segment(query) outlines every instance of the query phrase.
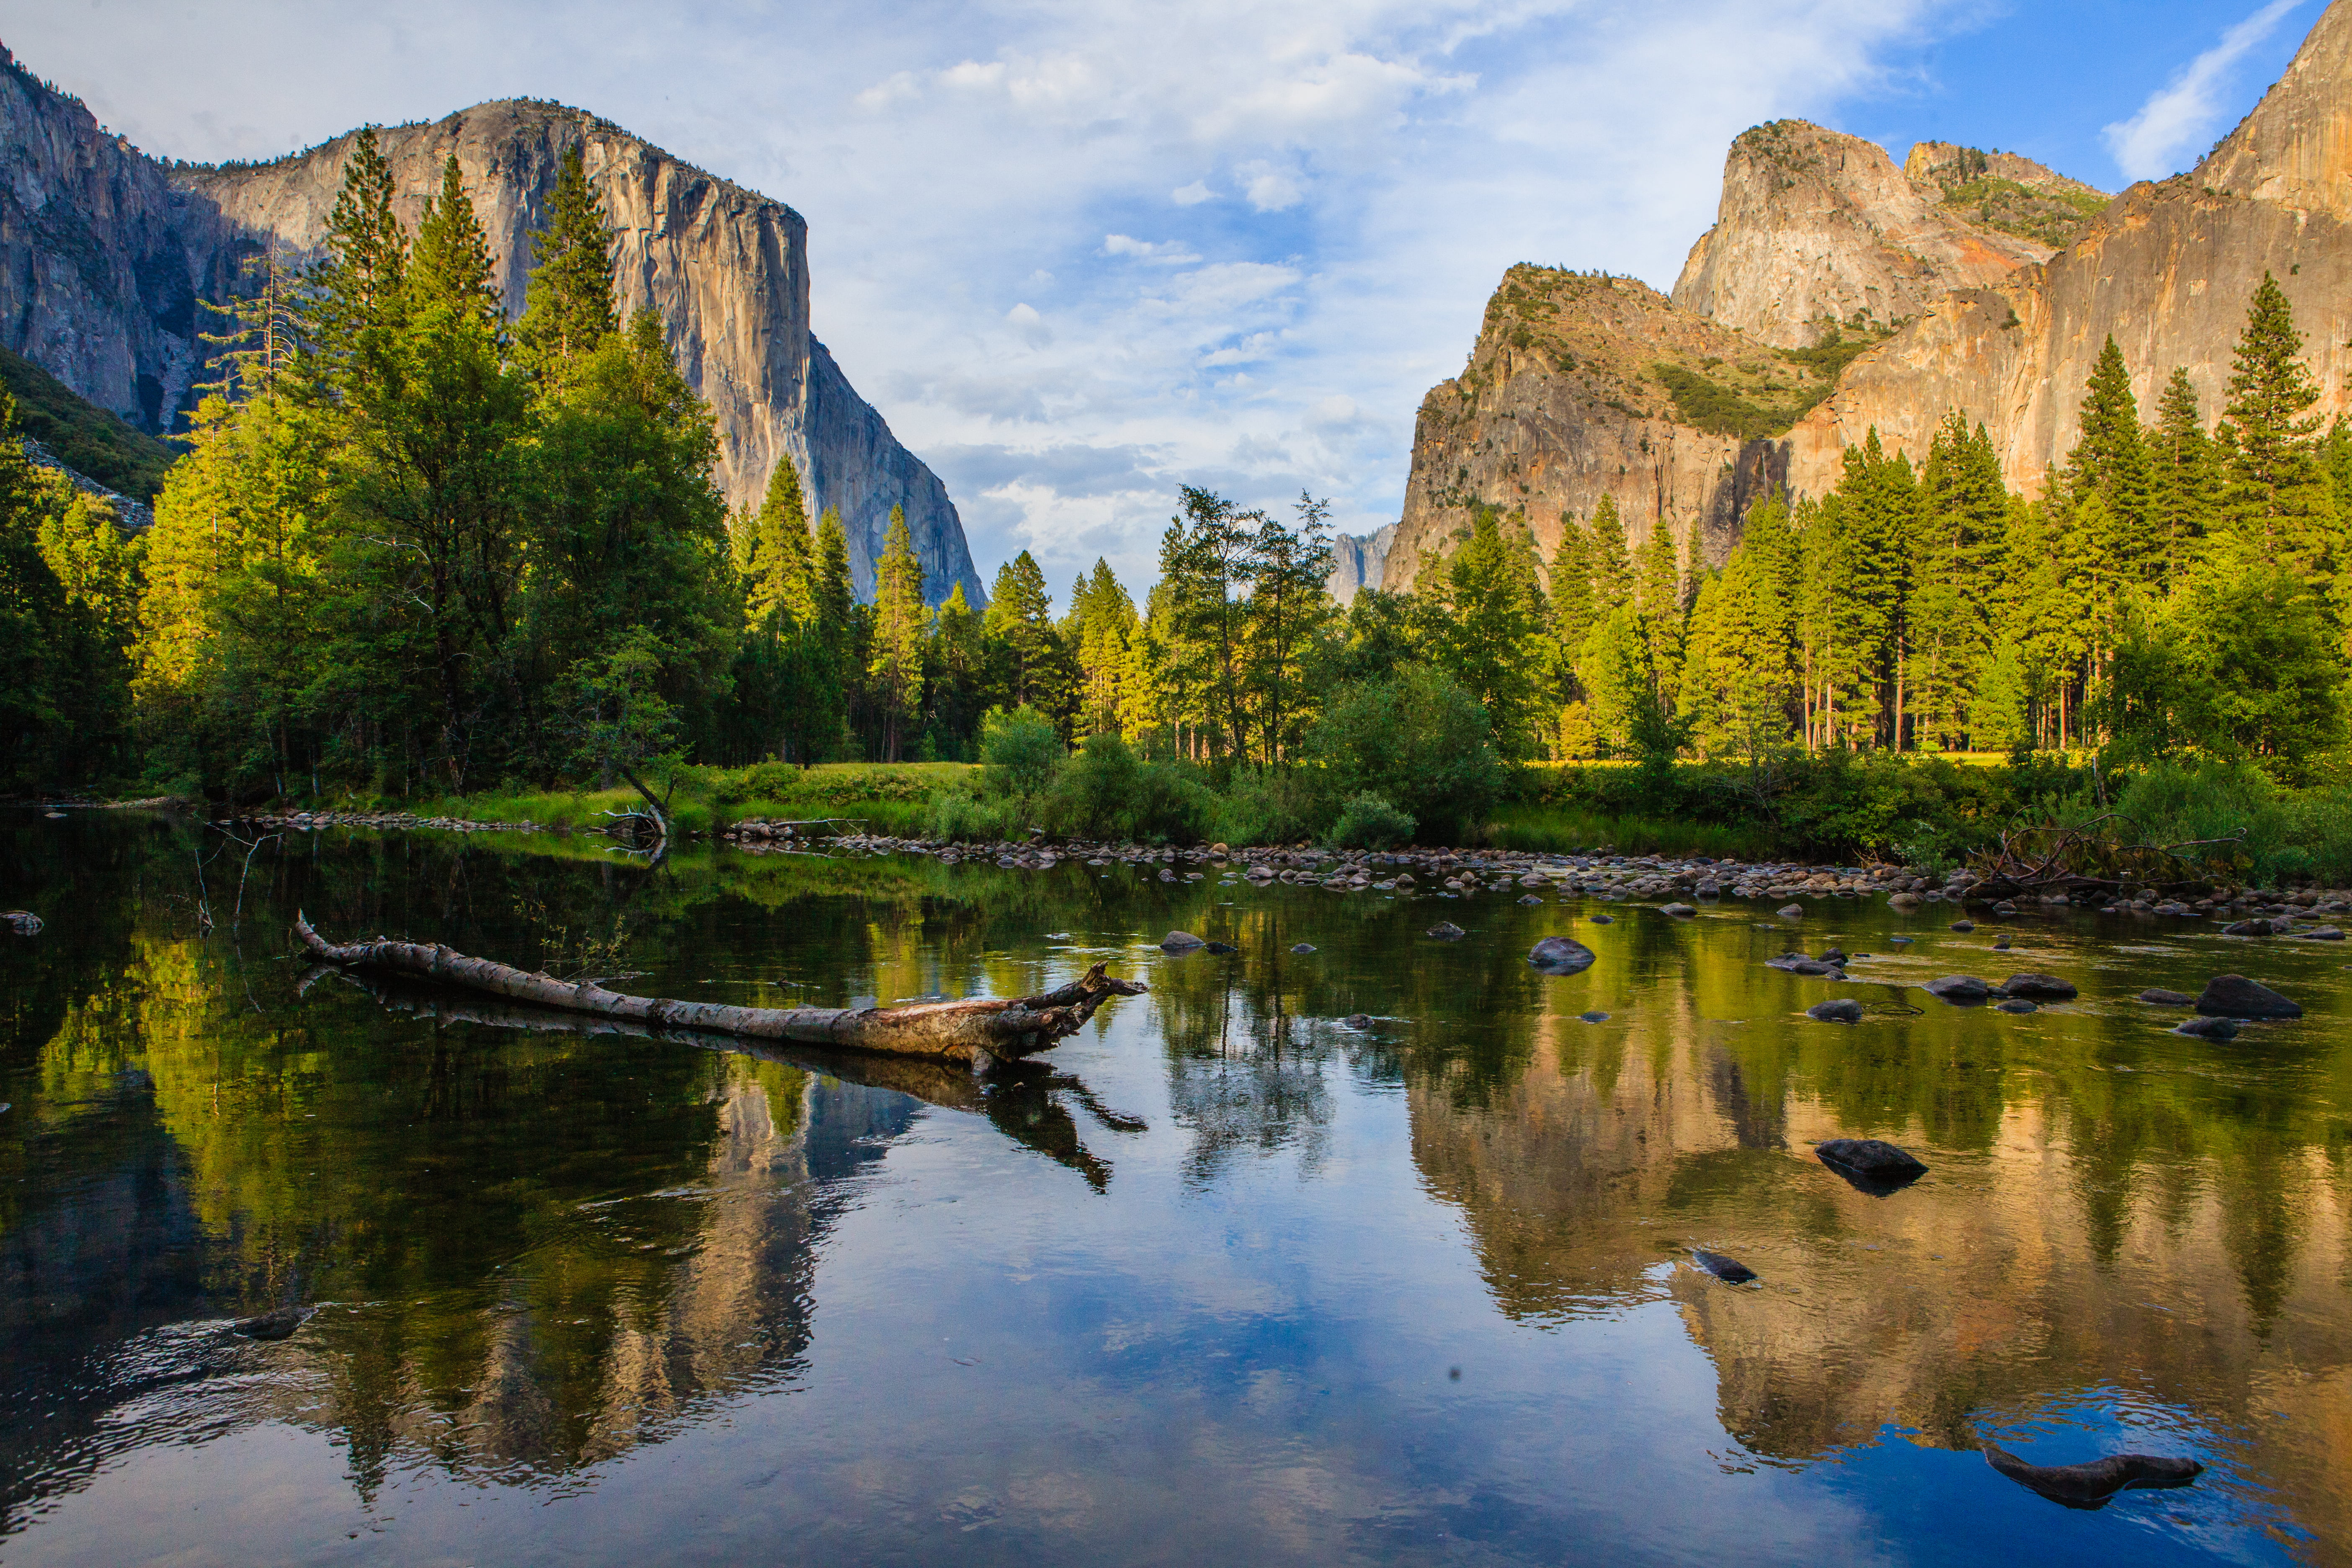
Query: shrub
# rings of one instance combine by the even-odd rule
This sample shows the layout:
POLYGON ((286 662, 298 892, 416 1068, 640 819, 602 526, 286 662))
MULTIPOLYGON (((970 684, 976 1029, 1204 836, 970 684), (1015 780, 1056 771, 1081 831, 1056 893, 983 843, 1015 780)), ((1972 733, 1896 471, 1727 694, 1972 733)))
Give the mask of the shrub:
POLYGON ((1348 800, 1331 834, 1331 842, 1339 847, 1384 849, 1410 841, 1416 826, 1414 818, 1381 795, 1367 792, 1348 800))
POLYGON ((1329 795, 1338 800, 1375 793, 1413 816, 1424 839, 1461 843, 1503 790, 1504 770, 1487 740, 1487 717, 1479 704, 1444 675, 1423 664, 1402 666, 1392 677, 1344 688, 1334 695, 1307 739, 1307 753, 1320 763, 1329 795))
POLYGON ((1105 732, 1088 737, 1079 753, 1059 768, 1041 806, 1041 819, 1051 831, 1064 836, 1136 842, 1194 842, 1203 837, 1216 808, 1213 795, 1174 763, 1141 762, 1119 735, 1105 732))
POLYGON ((1218 803, 1215 837, 1233 844, 1293 844, 1313 839, 1330 813, 1315 780, 1294 773, 1237 773, 1218 803))
POLYGON ((1013 710, 992 709, 983 719, 980 758, 987 769, 986 784, 995 793, 1025 797, 1044 795, 1067 754, 1051 721, 1026 705, 1013 710))

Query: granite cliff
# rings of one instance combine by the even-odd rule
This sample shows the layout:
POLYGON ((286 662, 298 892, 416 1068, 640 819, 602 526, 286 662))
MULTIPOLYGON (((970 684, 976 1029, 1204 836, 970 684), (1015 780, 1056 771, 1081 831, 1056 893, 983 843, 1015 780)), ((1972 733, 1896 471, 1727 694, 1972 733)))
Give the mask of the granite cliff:
POLYGON ((1748 132, 1730 148, 1717 223, 1694 247, 1670 300, 1632 281, 1515 267, 1495 296, 1464 374, 1435 388, 1422 405, 1404 508, 1384 585, 1408 586, 1423 552, 1443 546, 1479 503, 1522 512, 1547 552, 1557 544, 1561 514, 1587 515, 1603 492, 1613 496, 1635 543, 1662 523, 1716 562, 1737 538, 1746 506, 1772 485, 1803 497, 1833 488, 1846 450, 1876 428, 1887 447, 1922 455, 1937 424, 1954 409, 1988 426, 2011 486, 2031 497, 2078 439, 2077 409, 2102 344, 2115 336, 2146 414, 2176 365, 2187 369, 2209 424, 2216 419, 2248 300, 2267 271, 2292 299, 2328 418, 2352 406, 2352 0, 2334 0, 2263 103, 2191 173, 2112 197, 2018 155, 1924 142, 1900 167, 1874 144, 1797 121, 1748 132))
MULTIPOLYGON (((574 109, 530 100, 484 103, 434 122, 379 130, 379 141, 400 184, 399 215, 413 226, 446 156, 457 156, 491 245, 510 311, 523 305, 530 245, 565 151, 576 144, 615 232, 615 286, 622 310, 656 310, 686 375, 712 406, 720 440, 719 481, 731 504, 756 504, 779 458, 793 458, 816 507, 840 510, 858 591, 867 596, 891 506, 903 505, 933 600, 961 583, 975 604, 985 597, 953 504, 937 477, 900 445, 811 331, 805 221, 789 207, 682 163, 607 121, 574 109)), ((0 52, 0 344, 42 365, 79 395, 154 432, 169 427, 199 373, 198 298, 223 299, 235 288, 239 261, 270 238, 305 253, 319 246, 356 132, 269 163, 202 166, 161 162, 102 131, 80 103, 41 83, 0 52)))

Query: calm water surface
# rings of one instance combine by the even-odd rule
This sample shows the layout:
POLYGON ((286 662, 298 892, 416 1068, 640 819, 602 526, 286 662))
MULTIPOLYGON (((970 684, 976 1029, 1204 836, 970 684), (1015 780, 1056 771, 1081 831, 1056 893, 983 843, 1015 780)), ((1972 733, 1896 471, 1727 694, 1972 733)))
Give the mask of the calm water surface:
POLYGON ((1873 953, 1845 987, 1762 968, 1792 940, 1764 905, 1717 904, 1680 923, 1642 906, 1161 884, 1124 867, 1035 872, 702 850, 650 871, 580 841, 322 834, 244 847, 168 818, 0 816, 0 902, 41 912, 46 934, 0 942, 0 1563, 32 1564, 1804 1563, 2352 1562, 2352 955, 2321 944, 2228 940, 2205 925, 2037 914, 1967 935, 1872 904, 1811 903, 1796 941, 1873 953), (467 1017, 446 998, 369 991, 288 954, 298 906, 333 937, 393 933, 668 995, 775 1004, 1034 992, 1099 959, 1150 984, 1020 1079, 580 1029, 543 1016, 467 1017), (2203 1459, 2199 1484, 2069 1510, 1990 1470, 1984 1441, 2053 1464, 2129 1448, 2203 1459), (2220 1047, 2177 1037, 2132 994, 2230 969, 2277 984, 2310 1012, 2220 1047), (1948 1007, 1913 987, 1939 973, 2067 976, 2084 997, 2024 1017, 1948 1007), (1890 1198, 1855 1191, 1809 1153, 1840 1133, 1896 1139, 1934 1169, 1890 1198), (285 1343, 232 1338, 226 1321, 294 1300, 319 1310, 285 1343), (1540 979, 1523 954, 1553 931, 1599 950, 1588 973, 1540 979), (1171 926, 1238 943, 1239 955, 1169 959, 1150 944, 1171 926), (1762 1276, 1738 1289, 1694 1270, 1690 1246, 1730 1252, 1762 1276), (1858 1028, 1810 1023, 1801 1009, 1839 993, 1874 1008, 1858 1028), (1441 918, 1470 931, 1451 945, 1418 934, 1441 918))

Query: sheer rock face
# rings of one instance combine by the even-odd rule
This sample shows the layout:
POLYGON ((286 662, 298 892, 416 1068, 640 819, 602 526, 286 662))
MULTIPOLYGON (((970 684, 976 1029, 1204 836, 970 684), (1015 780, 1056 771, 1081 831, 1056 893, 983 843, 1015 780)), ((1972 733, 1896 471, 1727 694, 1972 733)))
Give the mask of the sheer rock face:
MULTIPOLYGON (((858 592, 868 597, 891 506, 903 505, 934 602, 961 584, 975 605, 985 600, 954 506, 936 476, 900 446, 811 333, 805 222, 790 208, 676 160, 604 121, 554 104, 512 100, 477 106, 433 123, 379 131, 379 142, 398 183, 397 213, 412 231, 448 156, 455 154, 491 247, 498 279, 513 314, 521 311, 530 244, 566 150, 576 144, 614 229, 616 301, 624 314, 653 309, 685 374, 711 406, 721 447, 718 479, 730 504, 756 506, 781 456, 797 462, 814 509, 840 510, 858 592)), ((269 237, 302 254, 320 246, 355 133, 269 163, 210 168, 161 163, 100 131, 83 106, 46 89, 13 65, 0 75, 0 335, 85 397, 159 431, 186 402, 201 353, 197 298, 220 300, 233 291, 240 261, 269 237)))
POLYGON ((1401 525, 1391 522, 1366 536, 1339 535, 1333 539, 1334 565, 1326 585, 1335 602, 1343 606, 1350 603, 1360 588, 1381 586, 1385 563, 1401 525))
POLYGON ((1946 412, 1957 408, 1989 426, 2011 487, 2035 496, 2079 437, 2078 406, 2105 339, 2115 336, 2146 419, 2175 366, 2187 369, 2208 425, 2218 417, 2249 300, 2267 271, 2290 298, 2321 398, 2314 412, 2327 419, 2351 411, 2352 303, 2352 2, 2337 0, 2318 21, 2290 68, 2242 125, 2191 174, 2126 191, 2068 248, 1992 286, 1952 293, 1849 366, 1835 395, 1790 432, 1790 478, 1800 493, 1821 493, 1835 483, 1843 451, 1876 427, 1886 444, 1919 454, 1946 412))
POLYGON ((1391 592, 1411 586, 1423 552, 1446 552, 1479 502, 1522 513, 1547 561, 1559 549, 1565 518, 1588 519, 1602 495, 1612 496, 1636 548, 1664 519, 1683 551, 1694 527, 1701 531, 1703 559, 1717 563, 1729 550, 1745 510, 1782 473, 1777 443, 1706 432, 1683 422, 1657 367, 1663 363, 1696 367, 1716 361, 1712 374, 1746 376, 1751 385, 1790 385, 1796 373, 1757 342, 1683 310, 1638 280, 1518 266, 1505 276, 1463 375, 1434 387, 1420 407, 1403 513, 1380 583, 1391 592))
POLYGON ((1693 247, 1672 296, 1675 305, 1780 347, 1808 347, 1821 336, 1822 321, 1885 328, 1915 316, 1950 289, 1992 285, 2021 266, 2045 259, 2050 250, 2025 237, 1972 225, 1927 198, 1875 143, 1801 121, 1782 120, 1740 135, 1727 155, 1717 223, 1693 247))

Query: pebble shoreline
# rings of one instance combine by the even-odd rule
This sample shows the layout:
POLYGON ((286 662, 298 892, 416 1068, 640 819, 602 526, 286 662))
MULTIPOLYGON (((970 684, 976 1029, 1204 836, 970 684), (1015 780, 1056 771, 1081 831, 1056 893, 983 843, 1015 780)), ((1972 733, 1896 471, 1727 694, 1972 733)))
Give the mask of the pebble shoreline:
MULTIPOLYGON (((1454 896, 1513 891, 1529 899, 1549 890, 1612 901, 1674 903, 1678 898, 1797 900, 1885 898, 1896 909, 1988 903, 1998 915, 2039 906, 2090 908, 2111 913, 2201 919, 2232 916, 2231 934, 2341 940, 2333 924, 2301 930, 2298 924, 2352 910, 2352 889, 2221 889, 2191 901, 2145 896, 1993 900, 1975 891, 1980 879, 1962 870, 1939 880, 1902 867, 1738 861, 1705 857, 1622 856, 1605 846, 1556 852, 1413 848, 1395 851, 1339 850, 1307 847, 1156 847, 1088 842, 959 843, 864 834, 806 833, 805 825, 751 817, 692 837, 711 837, 750 853, 828 848, 874 854, 919 855, 950 865, 978 861, 1010 869, 1041 870, 1075 861, 1094 868, 1127 866, 1167 882, 1203 881, 1213 874, 1236 885, 1304 884, 1336 890, 1454 896)), ((328 811, 252 816, 240 820, 277 830, 306 831, 331 827, 472 832, 571 833, 568 828, 392 813, 328 811)))

